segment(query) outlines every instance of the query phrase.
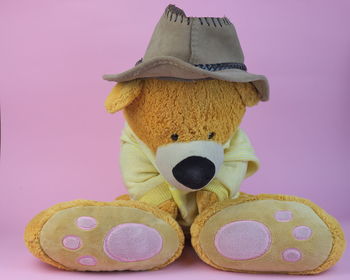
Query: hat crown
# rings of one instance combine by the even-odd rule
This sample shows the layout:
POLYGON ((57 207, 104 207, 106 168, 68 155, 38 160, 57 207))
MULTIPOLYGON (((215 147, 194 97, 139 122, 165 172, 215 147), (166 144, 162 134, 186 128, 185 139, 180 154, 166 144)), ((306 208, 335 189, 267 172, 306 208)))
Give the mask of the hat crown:
POLYGON ((175 57, 192 64, 206 64, 229 63, 244 63, 244 57, 236 31, 233 25, 227 17, 215 18, 217 17, 187 17, 182 10, 173 5, 169 5, 166 9, 155 28, 145 53, 143 60, 145 62, 153 58, 163 56, 168 56, 175 57))
POLYGON ((247 72, 247 68, 244 62, 244 57, 235 28, 227 17, 218 18, 210 17, 187 17, 183 10, 178 8, 173 5, 169 5, 161 17, 155 28, 147 48, 143 59, 139 60, 133 68, 118 74, 108 74, 103 76, 105 80, 120 82, 129 81, 141 78, 152 78, 188 81, 207 79, 215 79, 233 82, 240 82, 245 83, 250 82, 255 86, 262 101, 268 100, 269 96, 269 85, 265 76, 247 72))

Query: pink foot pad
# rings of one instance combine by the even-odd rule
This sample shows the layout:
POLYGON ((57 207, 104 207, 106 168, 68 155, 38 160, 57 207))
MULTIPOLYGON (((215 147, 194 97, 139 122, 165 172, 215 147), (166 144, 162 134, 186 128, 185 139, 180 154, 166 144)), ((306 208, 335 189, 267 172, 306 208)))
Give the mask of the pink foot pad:
POLYGON ((294 237, 298 240, 307 240, 311 237, 312 233, 312 231, 309 227, 305 226, 299 226, 295 228, 294 227, 293 233, 294 237))
POLYGON ((286 249, 282 254, 284 260, 288 262, 295 262, 301 259, 302 254, 301 253, 298 249, 292 248, 288 248, 290 249, 286 249))
POLYGON ((72 235, 66 235, 62 240, 62 245, 67 249, 72 250, 76 250, 80 248, 82 244, 80 237, 72 235))
POLYGON ((77 261, 80 264, 86 266, 95 266, 97 263, 97 261, 95 257, 91 256, 90 256, 86 255, 88 256, 83 256, 78 258, 77 261))
POLYGON ((218 251, 224 256, 230 259, 235 260, 247 260, 256 258, 261 256, 266 253, 270 246, 271 242, 271 237, 270 232, 267 227, 263 224, 255 221, 237 221, 225 225, 218 231, 215 237, 215 245, 218 251))
POLYGON ((160 252, 162 248, 162 238, 157 230, 142 224, 132 223, 125 223, 127 224, 122 224, 115 227, 108 233, 104 241, 104 251, 110 258, 122 262, 133 262, 145 260, 151 258, 160 252))
POLYGON ((280 222, 290 222, 288 221, 292 220, 292 213, 289 211, 277 211, 275 214, 275 219, 280 222))
POLYGON ((97 222, 95 218, 87 216, 81 216, 76 220, 76 224, 80 229, 87 230, 91 230, 95 228, 97 224, 97 222))

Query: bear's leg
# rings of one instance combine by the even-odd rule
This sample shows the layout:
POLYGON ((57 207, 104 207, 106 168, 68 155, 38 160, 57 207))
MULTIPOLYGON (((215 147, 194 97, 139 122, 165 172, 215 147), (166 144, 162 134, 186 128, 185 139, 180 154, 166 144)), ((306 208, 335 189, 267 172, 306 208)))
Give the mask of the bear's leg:
POLYGON ((170 214, 146 203, 135 201, 118 200, 111 202, 102 202, 83 200, 77 200, 58 204, 38 214, 27 226, 25 233, 25 242, 32 254, 45 262, 62 269, 84 271, 112 271, 135 270, 150 270, 162 268, 169 264, 179 257, 183 249, 184 237, 180 227, 170 214))
POLYGON ((335 264, 340 258, 345 248, 344 234, 338 222, 318 206, 308 200, 292 196, 263 194, 258 196, 243 194, 237 199, 217 203, 202 212, 195 220, 191 228, 192 244, 200 258, 209 265, 221 270, 241 272, 266 272, 296 274, 316 274, 326 270, 335 264))

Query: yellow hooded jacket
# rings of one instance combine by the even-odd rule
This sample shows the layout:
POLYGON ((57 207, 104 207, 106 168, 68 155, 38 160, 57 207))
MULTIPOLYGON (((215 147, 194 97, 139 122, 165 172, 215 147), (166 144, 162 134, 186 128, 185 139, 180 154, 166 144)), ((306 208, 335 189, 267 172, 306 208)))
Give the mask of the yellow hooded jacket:
MULTIPOLYGON (((155 163, 155 154, 140 140, 126 122, 121 138, 121 147, 120 164, 124 182, 132 199, 146 202, 157 205, 171 198, 173 198, 179 209, 181 215, 180 224, 190 226, 198 212, 195 197, 196 191, 187 191, 180 190, 169 184, 159 172, 155 163)), ((254 151, 247 136, 241 129, 237 129, 233 136, 223 145, 224 151, 224 162, 221 167, 216 176, 204 189, 216 193, 220 201, 229 198, 235 198, 239 196, 239 188, 242 180, 254 174, 259 169, 259 161, 255 155, 254 151)))

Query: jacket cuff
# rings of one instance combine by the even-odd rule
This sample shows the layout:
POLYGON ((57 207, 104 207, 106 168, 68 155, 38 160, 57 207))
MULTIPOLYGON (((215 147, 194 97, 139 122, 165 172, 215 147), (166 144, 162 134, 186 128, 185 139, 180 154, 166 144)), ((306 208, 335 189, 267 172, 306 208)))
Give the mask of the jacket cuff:
POLYGON ((166 201, 172 199, 172 196, 168 186, 168 182, 164 182, 148 191, 144 196, 139 199, 139 201, 151 204, 157 206, 166 201))
POLYGON ((229 198, 229 192, 227 188, 217 179, 212 179, 214 180, 205 187, 202 189, 208 191, 215 193, 217 196, 219 201, 222 201, 228 198, 229 198))

